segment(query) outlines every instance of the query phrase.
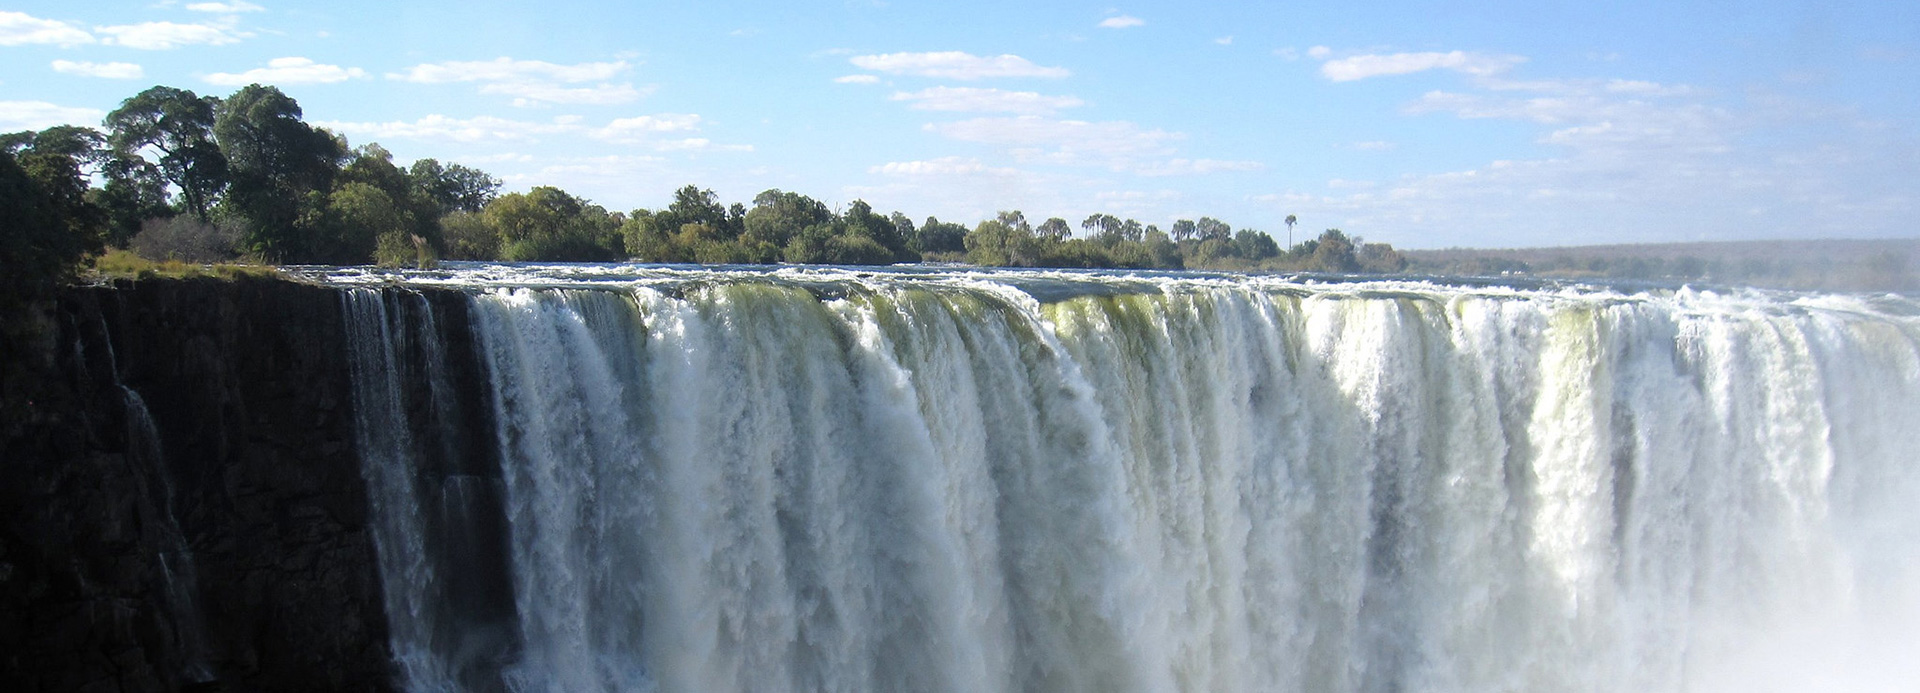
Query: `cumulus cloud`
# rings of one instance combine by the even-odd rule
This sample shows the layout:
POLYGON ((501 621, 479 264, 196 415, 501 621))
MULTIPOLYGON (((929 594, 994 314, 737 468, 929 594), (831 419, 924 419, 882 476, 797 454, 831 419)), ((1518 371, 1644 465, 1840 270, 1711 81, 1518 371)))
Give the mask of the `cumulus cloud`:
POLYGON ((481 83, 480 93, 510 96, 515 106, 532 106, 548 104, 572 104, 605 105, 631 102, 649 94, 652 88, 637 88, 629 83, 611 83, 606 81, 630 70, 630 64, 623 60, 608 62, 591 62, 569 65, 501 57, 490 61, 453 61, 415 65, 401 72, 387 74, 388 79, 427 84, 462 83, 481 83), (595 85, 575 86, 586 82, 601 82, 595 85))
POLYGON ((899 53, 853 56, 849 62, 860 68, 884 73, 964 80, 1008 77, 1063 78, 1071 74, 1066 68, 1041 66, 1017 55, 978 56, 958 51, 899 53))
POLYGON ((43 101, 0 101, 0 132, 10 132, 26 130, 40 130, 58 125, 75 124, 94 126, 104 118, 105 113, 97 109, 78 107, 66 107, 43 101))
POLYGON ((891 100, 909 102, 911 108, 919 110, 975 112, 1001 112, 1036 115, 1048 115, 1064 109, 1081 106, 1085 103, 1076 97, 1043 95, 1035 92, 1009 91, 999 89, 943 86, 930 88, 914 92, 897 92, 889 96, 891 100))
POLYGON ((496 94, 514 97, 511 104, 521 107, 554 104, 610 105, 634 101, 652 92, 652 87, 635 88, 631 83, 603 84, 585 87, 565 87, 560 85, 526 82, 502 82, 482 85, 479 90, 482 94, 496 94))
POLYGON ((0 11, 0 45, 54 45, 65 47, 95 43, 97 39, 88 32, 60 21, 37 18, 21 12, 0 11))
POLYGON ((653 143, 654 148, 661 151, 689 151, 704 152, 711 151, 734 152, 748 152, 753 151, 752 145, 738 144, 717 144, 706 138, 686 138, 684 139, 663 140, 653 143))
POLYGON ((1134 168, 1133 172, 1138 175, 1155 177, 1174 176, 1201 175, 1224 172, 1241 172, 1261 170, 1265 168, 1263 163, 1252 161, 1176 158, 1161 162, 1156 162, 1134 168))
POLYGON ((853 74, 835 78, 833 82, 844 84, 874 84, 880 81, 878 76, 866 74, 853 74))
POLYGON ((561 118, 548 122, 522 121, 486 116, 464 119, 432 114, 411 122, 403 121, 373 122, 316 121, 315 124, 337 132, 362 136, 372 139, 442 139, 462 142, 531 140, 543 135, 577 131, 579 127, 577 119, 561 118))
POLYGON ((1472 168, 1407 175, 1366 185, 1331 180, 1324 192, 1290 191, 1265 198, 1277 211, 1337 219, 1334 223, 1395 244, 1508 246, 1727 239, 1752 236, 1764 228, 1781 237, 1831 236, 1882 237, 1911 234, 1911 219, 1920 212, 1920 170, 1911 163, 1920 146, 1909 133, 1879 127, 1848 109, 1794 103, 1771 106, 1751 92, 1740 106, 1728 105, 1693 87, 1623 79, 1538 79, 1519 81, 1479 78, 1463 91, 1429 91, 1404 106, 1406 114, 1511 121, 1535 128, 1535 141, 1551 153, 1536 158, 1492 160, 1472 168))
POLYGON ((536 141, 545 136, 559 135, 590 138, 613 144, 644 146, 663 151, 751 151, 751 145, 722 144, 698 137, 662 137, 666 135, 682 135, 699 130, 703 118, 696 114, 658 114, 616 119, 600 126, 589 125, 577 116, 561 116, 548 121, 532 121, 483 116, 463 119, 436 114, 412 121, 366 122, 325 121, 315 123, 334 131, 376 139, 436 139, 463 142, 508 141, 536 141))
POLYGON ((232 2, 206 2, 192 3, 185 5, 185 10, 208 13, 231 14, 258 12, 265 10, 261 6, 240 0, 236 0, 232 2))
POLYGON ((96 32, 106 35, 105 43, 143 50, 166 50, 189 45, 223 45, 235 43, 252 35, 229 26, 203 23, 185 24, 170 22, 147 22, 136 24, 94 27, 96 32))
POLYGON ((628 143, 641 141, 659 133, 687 131, 697 130, 702 118, 695 114, 659 114, 633 117, 613 120, 606 126, 588 133, 593 137, 605 140, 628 143))
POLYGON ((59 73, 110 79, 136 79, 145 75, 142 66, 133 63, 117 62, 99 63, 62 60, 54 60, 51 64, 52 69, 59 73))
POLYGON ((1121 15, 1110 17, 1098 23, 1099 28, 1120 29, 1142 26, 1145 25, 1145 21, 1139 18, 1128 15, 1121 15))
POLYGON ((203 80, 212 84, 226 86, 243 86, 255 83, 285 85, 318 84, 337 83, 351 79, 367 77, 367 73, 359 67, 345 68, 335 65, 321 64, 305 57, 284 57, 270 60, 267 66, 238 73, 214 73, 204 76, 203 80))
POLYGON ((418 83, 509 82, 548 81, 566 83, 577 83, 610 79, 629 70, 631 66, 626 61, 579 63, 571 66, 533 60, 514 60, 503 56, 490 61, 453 61, 415 65, 399 73, 388 73, 387 78, 418 83))
POLYGON ((1434 52, 1359 55, 1328 61, 1321 65, 1321 74, 1334 82, 1352 81, 1371 77, 1408 74, 1435 69, 1446 69, 1482 77, 1495 75, 1506 71, 1526 60, 1523 56, 1486 54, 1460 51, 1434 52))
POLYGON ((944 157, 939 159, 898 162, 890 162, 869 168, 869 172, 888 176, 903 177, 951 176, 962 175, 983 175, 1008 177, 1020 175, 1018 169, 990 167, 973 158, 951 157, 944 157))
POLYGON ((1065 165, 1094 165, 1124 171, 1173 154, 1171 143, 1184 138, 1182 134, 1156 129, 1144 129, 1128 121, 1093 122, 1029 116, 979 118, 957 122, 929 124, 926 129, 951 139, 1001 146, 1019 160, 1065 165))

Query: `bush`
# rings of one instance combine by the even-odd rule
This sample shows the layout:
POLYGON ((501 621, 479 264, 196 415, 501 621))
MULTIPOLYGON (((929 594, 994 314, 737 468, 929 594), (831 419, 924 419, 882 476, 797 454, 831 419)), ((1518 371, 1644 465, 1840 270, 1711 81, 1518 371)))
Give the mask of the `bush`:
POLYGON ((237 244, 241 235, 240 225, 232 222, 212 223, 203 222, 189 215, 178 215, 170 218, 152 218, 143 223, 141 231, 130 240, 130 248, 141 257, 157 262, 170 261, 204 264, 230 261, 238 257, 237 244))

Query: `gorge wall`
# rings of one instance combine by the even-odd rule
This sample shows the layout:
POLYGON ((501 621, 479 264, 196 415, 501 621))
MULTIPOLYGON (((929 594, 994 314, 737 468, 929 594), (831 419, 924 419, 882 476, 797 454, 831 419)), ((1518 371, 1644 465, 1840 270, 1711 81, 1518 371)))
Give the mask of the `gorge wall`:
POLYGON ((346 339, 337 290, 277 280, 145 280, 72 290, 21 319, 37 322, 8 343, 5 417, 0 433, 0 679, 23 691, 257 690, 383 690, 392 685, 386 631, 367 519, 367 501, 354 439, 346 339))

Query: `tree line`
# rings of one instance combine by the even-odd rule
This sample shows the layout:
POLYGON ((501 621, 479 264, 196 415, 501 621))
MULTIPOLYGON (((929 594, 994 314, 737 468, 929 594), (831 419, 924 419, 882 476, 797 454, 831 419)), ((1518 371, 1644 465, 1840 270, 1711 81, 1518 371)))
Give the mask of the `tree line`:
POLYGON ((1208 218, 1176 221, 1168 230, 1107 214, 1093 214, 1074 225, 1057 216, 1032 225, 1020 211, 1005 211, 970 227, 929 217, 918 224, 898 211, 883 215, 857 199, 840 211, 800 193, 769 189, 746 203, 723 204, 711 191, 688 184, 661 210, 611 211, 552 186, 501 195, 501 180, 475 168, 424 158, 402 168, 378 143, 352 147, 344 137, 305 122, 299 103, 275 87, 251 84, 223 98, 155 85, 123 101, 96 129, 71 125, 0 135, 0 185, 7 235, 0 249, 11 283, 58 279, 104 248, 128 248, 146 258, 207 262, 241 259, 264 263, 422 265, 441 258, 458 260, 884 264, 928 260, 1000 266, 1397 272, 1407 261, 1386 244, 1369 244, 1334 229, 1284 250, 1268 234, 1208 218))

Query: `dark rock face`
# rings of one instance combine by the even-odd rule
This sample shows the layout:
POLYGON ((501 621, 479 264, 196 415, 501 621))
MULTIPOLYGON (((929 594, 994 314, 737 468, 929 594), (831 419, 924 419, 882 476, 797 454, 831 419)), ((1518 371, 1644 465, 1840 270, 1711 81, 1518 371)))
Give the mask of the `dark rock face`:
POLYGON ((55 304, 39 306, 6 327, 0 375, 0 680, 12 691, 277 690, 388 690, 393 684, 366 491, 354 442, 350 376, 338 290, 277 280, 145 280, 66 291, 55 304))

